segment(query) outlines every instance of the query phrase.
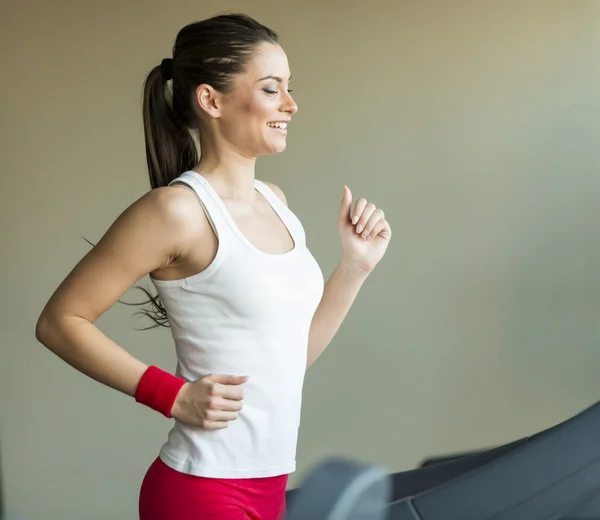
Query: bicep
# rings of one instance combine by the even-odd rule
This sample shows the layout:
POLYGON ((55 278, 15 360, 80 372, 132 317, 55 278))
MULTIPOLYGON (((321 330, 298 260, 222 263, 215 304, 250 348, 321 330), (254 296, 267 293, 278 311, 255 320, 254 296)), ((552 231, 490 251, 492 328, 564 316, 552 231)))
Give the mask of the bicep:
POLYGON ((181 242, 185 240, 184 227, 178 225, 177 211, 173 209, 168 193, 150 192, 124 211, 114 222, 99 241, 74 268, 60 285, 48 302, 45 312, 55 318, 70 316, 80 317, 93 322, 117 301, 133 284, 146 275, 168 264, 173 256, 181 247, 181 242))

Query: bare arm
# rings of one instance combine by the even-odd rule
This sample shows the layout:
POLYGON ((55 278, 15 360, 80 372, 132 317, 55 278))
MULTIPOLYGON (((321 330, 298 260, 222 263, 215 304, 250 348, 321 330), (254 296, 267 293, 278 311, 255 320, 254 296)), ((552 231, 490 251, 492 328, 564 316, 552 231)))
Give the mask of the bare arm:
MULTIPOLYGON (((337 332, 355 300, 363 284, 384 254, 391 237, 391 230, 381 210, 362 198, 357 200, 353 210, 351 191, 345 186, 340 209, 338 225, 344 253, 341 260, 325 285, 323 296, 312 320, 309 335, 307 358, 307 367, 313 364, 329 344, 337 332)), ((286 199, 281 189, 272 183, 267 183, 285 204, 286 199)))
MULTIPOLYGON (((344 320, 369 273, 365 269, 358 268, 351 263, 342 259, 325 285, 323 295, 311 322, 307 358, 307 367, 311 366, 330 343, 344 320)), ((287 200, 282 190, 275 184, 268 182, 266 184, 272 189, 287 206, 287 200)))
POLYGON ((368 275, 366 271, 352 266, 342 259, 325 285, 323 296, 312 320, 310 329, 307 359, 307 367, 311 366, 330 343, 344 320, 368 275))
POLYGON ((161 188, 152 191, 133 204, 120 215, 96 246, 81 260, 53 294, 43 310, 36 325, 36 338, 51 351, 82 373, 120 392, 133 396, 140 379, 147 368, 146 364, 134 357, 104 334, 93 323, 124 294, 134 283, 147 274, 169 266, 175 258, 185 253, 186 244, 190 243, 189 234, 198 231, 185 224, 195 201, 194 196, 180 189, 161 188))

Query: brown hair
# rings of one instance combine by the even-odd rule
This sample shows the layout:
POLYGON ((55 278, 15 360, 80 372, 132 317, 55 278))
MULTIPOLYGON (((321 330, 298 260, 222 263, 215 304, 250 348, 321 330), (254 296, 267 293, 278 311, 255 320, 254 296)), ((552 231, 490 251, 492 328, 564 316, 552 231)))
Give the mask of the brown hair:
MULTIPOLYGON (((143 119, 146 153, 151 189, 166 186, 183 172, 192 168, 199 162, 199 152, 192 133, 197 132, 201 149, 202 133, 194 102, 194 94, 198 85, 208 84, 218 91, 227 92, 235 75, 242 73, 257 46, 265 42, 278 44, 278 37, 275 32, 245 14, 228 14, 217 16, 187 25, 180 30, 175 41, 172 58, 166 58, 150 71, 144 83, 143 100, 143 119)), ((159 326, 168 327, 169 323, 167 313, 159 298, 143 287, 135 286, 149 298, 145 301, 132 303, 119 300, 120 303, 132 306, 151 304, 151 308, 136 312, 148 317, 155 323, 144 330, 159 326)))
POLYGON ((278 44, 278 37, 275 32, 245 14, 229 14, 217 16, 185 26, 177 34, 172 57, 164 60, 150 71, 144 84, 143 107, 143 118, 146 152, 151 188, 167 185, 183 172, 195 166, 199 160, 198 151, 191 132, 197 131, 201 145, 202 134, 194 102, 194 94, 198 85, 207 84, 221 92, 227 92, 235 75, 243 72, 248 60, 259 44, 266 42, 278 44), (169 95, 168 81, 172 79, 171 95, 169 95))

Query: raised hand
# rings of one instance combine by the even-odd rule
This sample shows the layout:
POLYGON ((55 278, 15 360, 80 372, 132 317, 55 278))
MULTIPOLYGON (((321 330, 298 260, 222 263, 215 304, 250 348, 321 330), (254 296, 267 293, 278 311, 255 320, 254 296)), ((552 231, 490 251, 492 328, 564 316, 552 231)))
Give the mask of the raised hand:
POLYGON ((372 271, 382 258, 386 251, 391 239, 392 232, 389 224, 386 220, 383 210, 377 207, 372 203, 363 198, 358 198, 352 210, 352 194, 349 187, 345 187, 340 210, 338 225, 344 258, 345 262, 367 272, 372 271))

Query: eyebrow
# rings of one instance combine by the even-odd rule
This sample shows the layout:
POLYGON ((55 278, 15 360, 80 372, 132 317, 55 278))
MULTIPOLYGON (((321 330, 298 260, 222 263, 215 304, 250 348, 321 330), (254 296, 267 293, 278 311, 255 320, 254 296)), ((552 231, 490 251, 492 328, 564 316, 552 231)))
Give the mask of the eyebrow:
MULTIPOLYGON (((278 76, 269 75, 259 79, 257 82, 260 82, 269 79, 273 79, 280 83, 284 82, 282 78, 278 76)), ((292 79, 292 75, 291 74, 289 78, 288 82, 289 81, 292 79)))

